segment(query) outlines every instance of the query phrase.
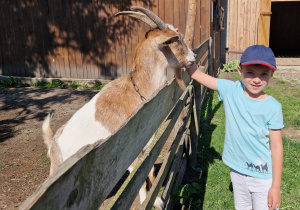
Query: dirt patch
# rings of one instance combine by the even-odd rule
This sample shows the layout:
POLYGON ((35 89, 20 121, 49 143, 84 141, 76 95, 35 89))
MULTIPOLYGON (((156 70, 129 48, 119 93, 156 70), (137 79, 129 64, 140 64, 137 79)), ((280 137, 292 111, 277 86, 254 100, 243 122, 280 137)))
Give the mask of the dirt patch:
MULTIPOLYGON (((49 160, 46 156, 47 151, 42 139, 41 127, 44 118, 49 112, 54 111, 54 118, 52 122, 52 127, 54 132, 71 117, 75 111, 76 111, 92 98, 98 92, 97 90, 59 89, 43 89, 28 87, 30 88, 0 88, 0 209, 17 209, 37 188, 48 176, 50 167, 49 160)), ((275 75, 286 80, 298 86, 300 79, 300 69, 291 70, 285 69, 280 69, 275 75)), ((288 129, 283 133, 293 139, 299 139, 299 132, 292 129, 288 129)), ((223 74, 223 78, 231 76, 227 74, 223 74)))
POLYGON ((296 130, 292 128, 286 128, 288 129, 283 129, 282 131, 282 135, 287 137, 294 141, 300 141, 300 130, 296 130))
POLYGON ((289 67, 287 66, 279 66, 277 70, 274 75, 275 78, 278 78, 284 81, 291 82, 291 83, 296 85, 300 85, 300 66, 289 67))
POLYGON ((50 167, 49 160, 46 156, 47 150, 43 142, 41 128, 44 117, 50 112, 54 110, 53 129, 55 131, 71 117, 73 113, 81 107, 95 95, 99 91, 90 90, 54 89, 24 88, 0 88, 0 209, 14 209, 19 207, 37 188, 48 176, 50 167))

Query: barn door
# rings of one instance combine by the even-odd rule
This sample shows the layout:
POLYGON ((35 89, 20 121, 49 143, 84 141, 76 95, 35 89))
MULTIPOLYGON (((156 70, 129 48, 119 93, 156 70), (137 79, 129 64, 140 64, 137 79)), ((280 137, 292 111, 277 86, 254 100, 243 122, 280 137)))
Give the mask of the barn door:
POLYGON ((258 44, 267 46, 268 48, 269 46, 270 28, 270 21, 272 12, 271 11, 271 0, 260 0, 260 12, 259 19, 258 38, 258 44))

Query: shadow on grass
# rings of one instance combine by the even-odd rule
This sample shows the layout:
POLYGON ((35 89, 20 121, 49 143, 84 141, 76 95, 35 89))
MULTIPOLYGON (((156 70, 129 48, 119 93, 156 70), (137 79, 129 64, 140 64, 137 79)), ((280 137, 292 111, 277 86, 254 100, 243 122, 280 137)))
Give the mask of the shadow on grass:
POLYGON ((209 166, 214 163, 216 159, 221 160, 222 159, 221 154, 216 151, 214 147, 211 147, 212 135, 217 126, 211 122, 215 114, 220 107, 222 103, 220 101, 215 105, 213 105, 214 94, 211 90, 208 94, 206 99, 202 107, 201 115, 200 130, 200 136, 198 148, 197 161, 197 165, 199 165, 202 170, 202 175, 200 180, 198 181, 201 186, 201 193, 199 194, 198 205, 203 208, 203 202, 206 190, 206 186, 209 166))

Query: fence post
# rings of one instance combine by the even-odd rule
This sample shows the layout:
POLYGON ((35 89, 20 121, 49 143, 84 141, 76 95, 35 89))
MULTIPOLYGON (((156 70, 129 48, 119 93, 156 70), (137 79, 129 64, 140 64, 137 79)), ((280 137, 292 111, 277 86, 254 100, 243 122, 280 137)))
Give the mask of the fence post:
POLYGON ((195 0, 189 0, 188 7, 188 11, 186 27, 185 36, 185 40, 188 46, 191 48, 193 44, 194 35, 195 23, 197 11, 197 1, 195 0))
POLYGON ((209 41, 208 56, 208 74, 212 76, 214 76, 213 72, 214 72, 213 60, 212 53, 212 39, 210 36, 209 41))
MULTIPOLYGON (((199 86, 197 82, 193 82, 194 84, 194 88, 193 92, 194 92, 193 100, 193 104, 191 117, 191 121, 189 133, 188 146, 187 144, 188 150, 188 166, 194 169, 196 164, 197 154, 198 141, 199 133, 199 120, 197 106, 198 102, 197 100, 196 93, 201 95, 201 91, 196 90, 195 91, 195 86, 199 86)), ((196 87, 198 90, 199 88, 196 87)))

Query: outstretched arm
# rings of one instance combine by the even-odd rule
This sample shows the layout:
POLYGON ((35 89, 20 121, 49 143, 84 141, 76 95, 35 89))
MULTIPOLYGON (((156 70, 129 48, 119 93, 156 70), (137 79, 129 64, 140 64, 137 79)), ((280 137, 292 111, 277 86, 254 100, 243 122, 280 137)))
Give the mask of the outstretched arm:
POLYGON ((218 90, 217 87, 217 80, 216 78, 202 72, 198 68, 196 64, 194 64, 194 65, 188 68, 187 67, 187 71, 191 78, 203 85, 210 89, 214 90, 218 90))
MULTIPOLYGON (((210 89, 214 90, 218 90, 217 87, 217 80, 216 78, 204 73, 199 70, 196 64, 195 64, 191 66, 187 68, 186 68, 188 73, 192 79, 193 79, 203 85, 210 89)), ((180 34, 178 35, 182 37, 180 38, 184 38, 184 37, 180 32, 178 28, 175 28, 175 30, 180 34)))
POLYGON ((281 201, 281 197, 280 188, 282 175, 283 159, 283 147, 282 142, 281 129, 275 130, 271 129, 270 132, 270 143, 272 158, 273 178, 272 185, 269 191, 268 196, 268 205, 270 209, 278 209, 281 201))

